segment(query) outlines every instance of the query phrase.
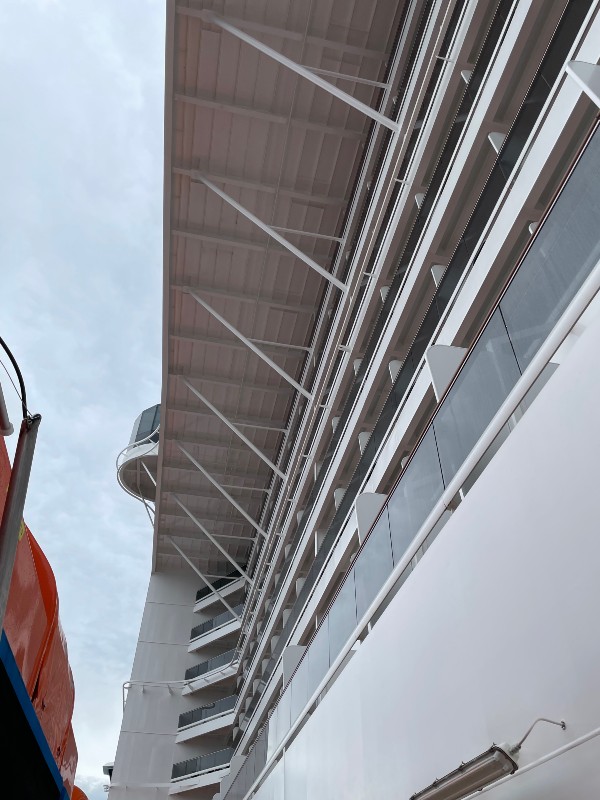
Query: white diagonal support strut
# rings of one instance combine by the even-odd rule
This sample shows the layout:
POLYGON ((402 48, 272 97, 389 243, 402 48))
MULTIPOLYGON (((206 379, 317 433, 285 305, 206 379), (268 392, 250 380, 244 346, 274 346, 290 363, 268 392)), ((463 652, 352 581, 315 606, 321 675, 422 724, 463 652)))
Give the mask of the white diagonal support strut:
POLYGON ((196 301, 200 305, 210 314, 216 319, 253 352, 273 369, 309 400, 312 400, 312 395, 275 362, 260 348, 251 340, 246 337, 204 300, 199 295, 192 291, 190 294, 196 301))
POLYGON ((142 459, 141 464, 142 466, 145 471, 153 484, 154 486, 158 485, 155 479, 142 459))
POLYGON ((360 77, 325 69, 312 67, 305 67, 315 74, 325 75, 334 78, 356 83, 382 88, 387 88, 388 84, 380 81, 362 78, 360 77))
POLYGON ((394 121, 330 83, 322 79, 308 68, 298 64, 260 41, 249 35, 217 15, 210 11, 205 10, 200 13, 203 20, 217 26, 260 51, 339 99, 395 132, 399 130, 398 124, 394 121))
POLYGON ((210 473, 182 446, 178 444, 179 449, 190 461, 218 490, 239 512, 249 523, 254 529, 266 539, 268 535, 264 529, 251 517, 210 473))
POLYGON ((278 226, 272 226, 273 230, 283 233, 288 233, 325 240, 338 242, 338 243, 343 241, 341 237, 309 231, 305 231, 296 229, 292 229, 278 226))
POLYGON ((172 538, 173 537, 167 535, 166 538, 173 546, 179 554, 199 577, 201 578, 214 595, 215 594, 231 614, 232 613, 239 621, 241 618, 209 580, 207 576, 202 573, 192 562, 172 538))
POLYGON ((235 560, 219 543, 202 524, 180 499, 175 493, 170 493, 173 499, 206 537, 241 574, 249 584, 252 584, 252 580, 247 573, 235 560))
POLYGON ((265 463, 281 478, 285 480, 285 476, 274 463, 225 416, 198 390, 190 383, 187 379, 183 378, 183 382, 191 392, 207 406, 212 413, 213 413, 228 427, 265 463))
POLYGON ((198 180, 236 210, 280 244, 295 256, 333 284, 342 291, 346 291, 346 285, 308 256, 302 251, 290 242, 271 226, 262 221, 229 195, 217 187, 214 183, 204 176, 199 175, 198 180))

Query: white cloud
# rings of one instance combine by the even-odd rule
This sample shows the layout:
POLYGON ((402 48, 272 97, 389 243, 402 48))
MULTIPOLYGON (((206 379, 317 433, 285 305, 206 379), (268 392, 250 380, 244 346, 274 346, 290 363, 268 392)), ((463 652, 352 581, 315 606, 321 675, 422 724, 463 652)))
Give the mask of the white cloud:
MULTIPOLYGON (((76 686, 75 729, 82 787, 93 800, 104 798, 102 764, 114 757, 121 717, 121 685, 129 676, 149 571, 151 531, 143 509, 119 489, 114 474, 114 457, 127 442, 134 419, 143 408, 158 401, 160 389, 163 74, 164 52, 164 0, 5 0, 0 5, 0 23, 3 33, 0 73, 4 123, 0 129, 0 150, 4 157, 0 210, 3 227, 0 246, 3 280, 0 333, 12 347, 25 374, 30 408, 43 415, 26 509, 26 519, 50 559, 59 585, 61 610, 76 686)), ((2 379, 13 418, 18 418, 18 405, 2 379)))

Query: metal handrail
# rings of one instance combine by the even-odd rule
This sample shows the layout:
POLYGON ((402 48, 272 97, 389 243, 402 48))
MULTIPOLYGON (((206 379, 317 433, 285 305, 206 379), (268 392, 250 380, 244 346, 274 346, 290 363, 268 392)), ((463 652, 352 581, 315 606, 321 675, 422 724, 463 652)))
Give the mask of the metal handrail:
POLYGON ((177 779, 220 767, 229 763, 233 754, 233 748, 229 747, 180 762, 174 764, 172 770, 172 780, 177 779))
POLYGON ((190 635, 190 640, 195 639, 210 631, 214 630, 222 626, 235 619, 237 614, 243 610, 245 604, 241 603, 230 611, 228 610, 192 628, 190 635))
POLYGON ((234 660, 237 650, 234 648, 230 650, 206 660, 197 665, 188 668, 185 673, 185 681, 188 682, 193 680, 198 677, 222 666, 226 666, 234 663, 234 660), (229 663, 226 659, 229 658, 229 663), (218 661, 220 663, 214 663, 218 661))
POLYGON ((179 716, 178 727, 180 729, 204 720, 211 719, 234 709, 237 698, 237 694, 233 694, 197 708, 183 713, 179 716))

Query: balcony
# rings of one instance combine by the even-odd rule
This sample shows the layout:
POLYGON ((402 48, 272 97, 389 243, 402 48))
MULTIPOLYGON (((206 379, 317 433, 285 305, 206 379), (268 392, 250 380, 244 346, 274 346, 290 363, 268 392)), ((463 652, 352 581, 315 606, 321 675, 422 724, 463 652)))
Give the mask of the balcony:
POLYGON ((194 776, 213 771, 217 769, 229 766, 230 761, 233 753, 233 748, 224 748, 224 749, 173 764, 171 780, 174 781, 194 775, 194 776))
MULTIPOLYGON (((295 722, 306 712, 307 705, 355 634, 366 627, 371 605, 394 571, 399 571, 396 587, 400 588, 440 530, 441 515, 419 547, 418 557, 409 558, 424 524, 451 489, 446 509, 459 490, 466 492, 513 428, 506 423, 482 460, 475 463, 465 481, 455 490, 456 479, 462 476, 461 469, 527 370, 598 263, 600 253, 597 229, 600 195, 596 176, 600 167, 600 130, 590 140, 488 319, 436 409, 342 583, 303 656, 226 797, 243 796, 267 761, 267 739, 270 753, 276 751, 295 722)), ((524 413, 533 398, 527 394, 517 410, 524 413)), ((382 427, 370 439, 380 445, 385 432, 382 427)), ((549 376, 547 370, 538 373, 542 383, 549 376)), ((533 383, 533 394, 540 387, 533 383)))
POLYGON ((138 499, 154 501, 156 493, 156 480, 159 444, 160 405, 155 405, 143 411, 135 421, 129 444, 117 457, 117 479, 121 487, 129 494, 138 499))
POLYGON ((209 720, 233 710, 237 699, 237 695, 231 695, 214 702, 189 711, 184 713, 179 716, 178 728, 181 729, 199 722, 209 720))
MULTIPOLYGON (((441 321, 489 220, 490 209, 498 202, 521 155, 525 143, 558 75, 563 68, 569 37, 557 35, 550 44, 541 69, 531 86, 522 108, 504 144, 467 227, 437 289, 435 297, 404 360, 389 396, 337 510, 266 667, 262 672, 262 680, 267 681, 272 674, 317 580, 322 568, 344 525, 362 485, 375 463, 379 448, 397 411, 422 366, 424 356, 435 330, 441 321)), ((283 586, 296 548, 304 537, 314 509, 319 501, 329 468, 333 462, 366 375, 380 346, 380 339, 402 288, 405 275, 417 250, 417 246, 445 176, 458 136, 460 124, 447 142, 408 241, 398 255, 399 267, 373 329, 354 383, 346 395, 345 403, 316 480, 305 502, 302 519, 293 536, 290 556, 284 561, 274 590, 283 586)), ((466 93, 460 106, 457 119, 466 119, 475 99, 475 94, 466 93)), ((488 64, 483 59, 474 72, 469 85, 474 88, 483 80, 488 64)), ((579 25, 578 11, 575 7, 561 23, 561 28, 579 25)), ((259 696, 254 696, 246 712, 250 716, 258 704, 259 696)), ((255 675, 254 667, 248 674, 251 680, 255 675)))
POLYGON ((215 735, 224 736, 232 729, 235 717, 235 707, 238 696, 233 694, 184 713, 179 716, 178 731, 176 738, 176 743, 190 742, 201 737, 208 735, 215 736, 215 735))
POLYGON ((238 573, 232 573, 229 575, 212 581, 212 587, 217 590, 219 594, 215 594, 210 587, 204 587, 196 592, 195 611, 200 611, 215 603, 220 602, 219 595, 222 597, 228 597, 241 590, 243 590, 245 583, 238 573))
MULTIPOLYGON (((211 586, 215 589, 221 589, 230 585, 235 580, 239 579, 239 574, 235 572, 213 581, 211 586)), ((198 602, 212 594, 212 589, 209 587, 204 587, 196 592, 196 602, 198 602)))
MULTIPOLYGON (((212 683, 234 674, 237 666, 234 660, 236 656, 236 650, 233 648, 187 669, 185 673, 185 680, 192 681, 197 678, 203 678, 203 686, 212 683)), ((190 686, 183 689, 183 694, 188 694, 200 687, 196 686, 190 686)))
POLYGON ((233 608, 235 614, 228 610, 194 627, 190 633, 190 641, 195 643, 199 638, 216 631, 220 632, 221 636, 211 638, 211 642, 215 638, 220 638, 223 636, 235 631, 241 623, 240 617, 244 607, 242 603, 233 608))

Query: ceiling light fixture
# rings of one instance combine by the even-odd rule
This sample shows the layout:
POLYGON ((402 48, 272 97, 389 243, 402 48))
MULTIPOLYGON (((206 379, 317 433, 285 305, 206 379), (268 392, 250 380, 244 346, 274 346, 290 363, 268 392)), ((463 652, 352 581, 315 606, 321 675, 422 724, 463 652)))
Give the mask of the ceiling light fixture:
POLYGON ((463 762, 459 767, 441 778, 436 780, 425 789, 412 795, 410 800, 461 800, 499 780, 514 773, 518 768, 516 759, 524 742, 538 723, 543 722, 558 726, 565 730, 567 725, 564 720, 557 721, 546 718, 538 718, 533 723, 522 738, 514 745, 503 744, 500 746, 494 745, 488 750, 467 762, 463 762))
POLYGON ((489 750, 462 764, 456 769, 441 778, 436 780, 425 789, 412 795, 410 800, 459 800, 497 780, 515 772, 518 768, 517 762, 506 752, 509 748, 504 748, 494 745, 489 750))

